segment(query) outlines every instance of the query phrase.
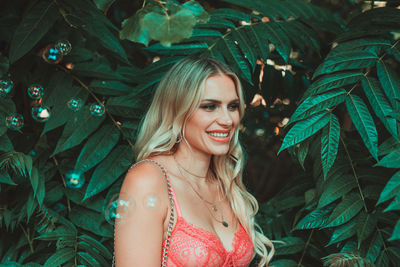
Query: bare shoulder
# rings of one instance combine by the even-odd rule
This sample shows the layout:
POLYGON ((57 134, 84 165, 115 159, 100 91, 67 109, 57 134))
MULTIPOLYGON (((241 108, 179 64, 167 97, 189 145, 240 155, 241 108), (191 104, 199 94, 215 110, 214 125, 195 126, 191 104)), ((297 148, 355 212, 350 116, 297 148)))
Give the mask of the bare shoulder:
POLYGON ((133 192, 142 194, 145 193, 167 193, 167 186, 165 178, 161 168, 154 163, 145 161, 146 162, 141 162, 130 169, 126 175, 120 192, 133 192))

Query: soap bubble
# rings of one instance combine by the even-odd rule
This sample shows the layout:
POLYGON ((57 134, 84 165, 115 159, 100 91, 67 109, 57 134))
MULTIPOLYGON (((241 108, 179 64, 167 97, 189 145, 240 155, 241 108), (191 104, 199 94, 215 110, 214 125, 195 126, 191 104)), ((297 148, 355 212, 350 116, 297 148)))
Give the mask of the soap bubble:
POLYGON ((32 107, 32 111, 31 113, 33 118, 38 122, 47 122, 50 117, 50 110, 48 107, 38 106, 36 107, 32 107))
POLYGON ((0 80, 0 95, 1 97, 5 96, 11 92, 14 86, 14 84, 12 80, 8 79, 4 79, 0 80))
POLYGON ((118 194, 115 194, 110 200, 108 204, 105 209, 105 218, 108 223, 113 224, 119 223, 124 223, 126 218, 133 209, 135 205, 135 202, 133 198, 126 194, 122 193, 118 194))
POLYGON ((159 199, 155 193, 150 193, 146 195, 145 195, 143 199, 142 203, 144 207, 149 209, 154 210, 158 207, 159 207, 160 203, 159 199))
POLYGON ((82 187, 85 181, 84 175, 82 171, 81 170, 73 169, 71 170, 70 170, 65 174, 65 178, 66 186, 69 188, 74 189, 78 189, 82 187))
POLYGON ((73 98, 71 99, 67 102, 67 104, 68 108, 75 112, 81 109, 82 105, 82 100, 79 98, 73 98))
POLYGON ((54 47, 63 55, 65 55, 69 54, 72 49, 72 47, 71 43, 67 40, 61 40, 57 42, 54 47))
POLYGON ((63 59, 63 55, 62 54, 59 50, 52 45, 50 44, 43 49, 42 54, 42 59, 46 62, 50 64, 57 64, 63 59))
POLYGON ((5 119, 5 123, 8 129, 15 130, 19 130, 23 127, 24 123, 24 120, 22 115, 15 113, 8 115, 5 119))
POLYGON ((41 85, 37 84, 31 84, 27 89, 29 97, 33 99, 41 99, 44 94, 44 89, 41 85))
POLYGON ((96 103, 95 103, 90 106, 90 111, 92 115, 96 117, 100 117, 104 115, 105 111, 105 109, 104 105, 96 103))

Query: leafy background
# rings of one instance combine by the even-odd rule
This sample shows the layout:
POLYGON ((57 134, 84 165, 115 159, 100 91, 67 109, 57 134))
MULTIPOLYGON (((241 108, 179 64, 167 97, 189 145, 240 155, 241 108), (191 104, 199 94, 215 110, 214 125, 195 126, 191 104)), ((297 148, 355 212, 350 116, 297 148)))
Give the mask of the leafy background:
POLYGON ((105 266, 111 265, 113 246, 113 226, 105 221, 104 213, 111 198, 118 192, 125 172, 133 161, 132 147, 139 122, 149 104, 155 86, 165 72, 183 56, 195 53, 213 56, 227 63, 241 78, 246 94, 246 115, 241 126, 242 139, 247 151, 246 185, 261 203, 257 219, 265 234, 276 242, 276 252, 271 266, 394 266, 400 261, 400 145, 399 132, 400 110, 400 18, 399 1, 322 0, 318 1, 286 0, 161 1, 95 0, 15 0, 0 2, 0 77, 14 81, 14 90, 0 98, 0 115, 3 121, 10 113, 17 112, 23 115, 25 123, 21 130, 13 131, 0 123, 0 261, 3 266, 105 266), (68 40, 72 45, 72 51, 56 64, 46 63, 41 55, 59 40, 68 40), (67 188, 65 174, 74 169, 83 171, 86 183, 79 189, 67 188), (31 116, 31 107, 38 104, 48 106, 52 114, 46 123, 38 123, 31 116), (44 86, 45 93, 42 99, 34 101, 28 97, 26 88, 35 82, 44 86), (85 103, 77 113, 67 108, 67 101, 78 96, 85 103), (104 116, 94 117, 88 109, 93 103, 104 104, 106 112, 104 116))

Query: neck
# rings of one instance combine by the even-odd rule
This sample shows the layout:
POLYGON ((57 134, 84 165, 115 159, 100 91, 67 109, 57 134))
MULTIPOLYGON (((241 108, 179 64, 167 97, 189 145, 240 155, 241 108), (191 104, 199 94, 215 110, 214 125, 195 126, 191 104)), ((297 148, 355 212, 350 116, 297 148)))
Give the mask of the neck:
POLYGON ((180 149, 179 146, 177 150, 174 155, 174 156, 176 160, 179 164, 181 166, 186 170, 190 170, 190 173, 197 175, 192 177, 195 178, 200 181, 200 180, 204 180, 204 183, 206 179, 198 178, 201 177, 206 177, 208 173, 209 167, 210 167, 211 155, 202 154, 198 153, 193 153, 190 151, 181 147, 180 149), (195 177, 198 176, 200 177, 195 177))

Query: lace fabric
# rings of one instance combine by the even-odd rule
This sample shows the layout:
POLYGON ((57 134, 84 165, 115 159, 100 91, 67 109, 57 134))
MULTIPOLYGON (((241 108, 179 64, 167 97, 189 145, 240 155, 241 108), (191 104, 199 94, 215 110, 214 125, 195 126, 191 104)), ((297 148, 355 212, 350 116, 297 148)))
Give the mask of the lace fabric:
MULTIPOLYGON (((244 267, 249 265, 251 261, 254 252, 254 248, 251 240, 244 228, 239 224, 238 229, 234 235, 232 247, 232 251, 227 251, 218 237, 213 233, 188 223, 183 217, 172 186, 171 190, 177 214, 177 221, 171 235, 167 263, 167 267, 226 267, 244 267)), ((164 248, 166 241, 163 241, 164 248)))

